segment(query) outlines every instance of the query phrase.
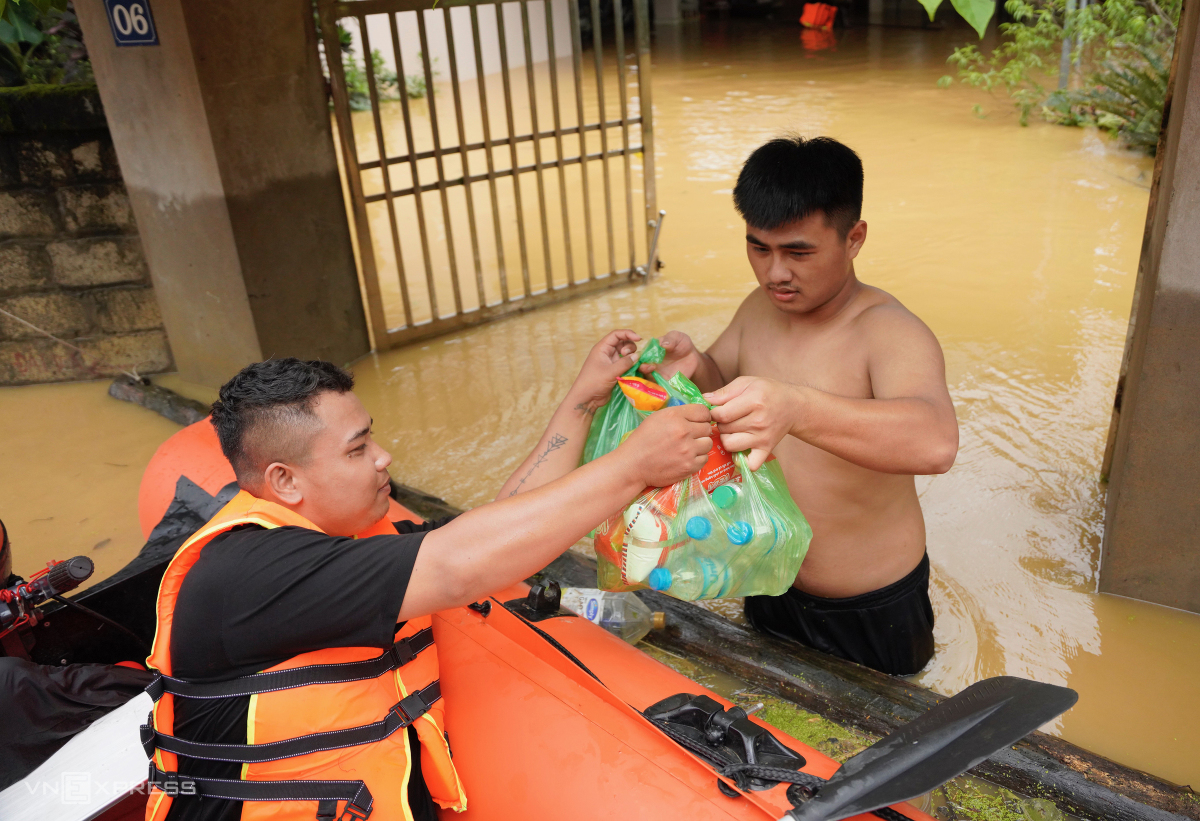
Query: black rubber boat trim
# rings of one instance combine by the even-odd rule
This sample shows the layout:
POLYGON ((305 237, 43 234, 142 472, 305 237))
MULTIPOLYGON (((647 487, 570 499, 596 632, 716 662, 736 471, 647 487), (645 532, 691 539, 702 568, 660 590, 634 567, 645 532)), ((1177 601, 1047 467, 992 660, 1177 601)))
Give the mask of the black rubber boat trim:
POLYGON ((517 618, 580 668, 604 687, 610 689, 600 680, 598 676, 564 646, 551 636, 539 628, 519 613, 493 598, 494 601, 517 618))

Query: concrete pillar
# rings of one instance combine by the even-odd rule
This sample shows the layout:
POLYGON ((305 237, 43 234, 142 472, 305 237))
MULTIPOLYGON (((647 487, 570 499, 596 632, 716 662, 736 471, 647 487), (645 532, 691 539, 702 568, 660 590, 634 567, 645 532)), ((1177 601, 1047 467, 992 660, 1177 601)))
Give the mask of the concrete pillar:
POLYGON ((1160 148, 1126 350, 1126 372, 1119 387, 1111 444, 1111 463, 1100 573, 1100 590, 1200 613, 1200 61, 1197 57, 1200 22, 1200 3, 1187 3, 1180 23, 1166 111, 1168 116, 1160 148))
POLYGON ((216 387, 246 363, 265 357, 292 355, 344 363, 368 351, 369 343, 338 172, 310 2, 306 0, 149 0, 160 44, 117 48, 106 15, 104 0, 77 0, 76 5, 176 363, 185 379, 216 387))

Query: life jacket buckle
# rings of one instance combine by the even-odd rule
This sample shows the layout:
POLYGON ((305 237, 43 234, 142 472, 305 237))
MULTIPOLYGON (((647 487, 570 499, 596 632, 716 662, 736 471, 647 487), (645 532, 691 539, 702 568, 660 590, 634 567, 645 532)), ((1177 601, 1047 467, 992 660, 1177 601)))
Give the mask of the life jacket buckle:
POLYGON ((393 706, 392 711, 400 717, 402 722, 401 727, 407 727, 427 712, 431 708, 421 696, 420 691, 411 694, 393 706))
POLYGON ((403 639, 393 644, 392 651, 397 661, 397 667, 401 667, 416 659, 417 655, 413 650, 408 639, 403 639))
POLYGON ((337 821, 364 821, 371 815, 371 810, 359 807, 350 801, 346 807, 343 813, 337 821))
POLYGON ((148 723, 139 727, 140 741, 146 754, 148 759, 153 759, 156 749, 156 732, 152 723, 153 719, 151 715, 148 723))

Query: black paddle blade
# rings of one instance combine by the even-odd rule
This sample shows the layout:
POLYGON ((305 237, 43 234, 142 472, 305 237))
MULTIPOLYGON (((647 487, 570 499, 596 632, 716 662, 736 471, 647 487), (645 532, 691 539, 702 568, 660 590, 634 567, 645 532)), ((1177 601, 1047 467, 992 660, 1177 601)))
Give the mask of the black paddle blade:
POLYGON ((1069 709, 1079 697, 1072 689, 1011 677, 995 677, 975 684, 943 702, 845 762, 815 797, 788 814, 798 821, 835 821, 916 797, 957 776, 1069 709))

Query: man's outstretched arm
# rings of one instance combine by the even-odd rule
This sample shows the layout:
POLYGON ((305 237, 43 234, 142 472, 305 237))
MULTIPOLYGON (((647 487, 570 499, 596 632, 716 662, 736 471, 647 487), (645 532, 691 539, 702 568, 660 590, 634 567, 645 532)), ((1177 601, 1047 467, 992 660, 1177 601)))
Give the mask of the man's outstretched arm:
POLYGON ((591 422, 597 410, 608 401, 617 378, 631 367, 636 359, 636 342, 641 339, 634 331, 621 329, 610 332, 592 348, 566 397, 556 410, 536 446, 500 489, 496 498, 501 499, 534 489, 565 475, 579 465, 591 422))
POLYGON ((885 473, 924 475, 946 473, 954 463, 958 447, 958 425, 946 385, 944 358, 936 339, 926 326, 905 310, 888 308, 877 315, 870 331, 869 371, 873 397, 866 399, 839 396, 807 386, 793 385, 759 377, 742 377, 705 397, 716 406, 711 413, 721 432, 723 445, 730 451, 750 450, 750 467, 756 470, 785 435, 790 435, 859 466, 885 473))
POLYGON ((543 486, 471 510, 424 537, 398 618, 402 620, 465 604, 523 579, 542 569, 598 524, 630 502, 648 486, 668 486, 701 469, 712 445, 708 409, 701 405, 686 405, 656 412, 643 422, 618 449, 543 486))

